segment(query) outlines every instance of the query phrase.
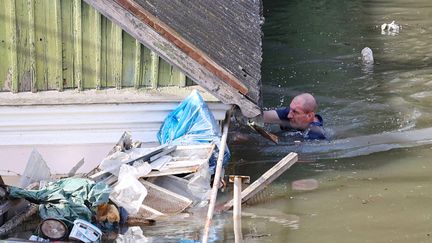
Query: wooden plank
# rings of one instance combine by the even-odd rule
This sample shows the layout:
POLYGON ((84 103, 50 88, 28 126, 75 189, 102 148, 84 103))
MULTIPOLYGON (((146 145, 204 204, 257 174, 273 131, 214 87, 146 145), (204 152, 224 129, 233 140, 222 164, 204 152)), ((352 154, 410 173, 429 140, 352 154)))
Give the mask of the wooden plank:
POLYGON ((142 75, 141 73, 142 79, 142 86, 147 87, 152 87, 152 81, 151 83, 152 78, 151 67, 151 61, 152 55, 151 57, 151 52, 147 47, 143 46, 143 47, 141 50, 141 69, 142 75))
POLYGON ((242 182, 242 178, 241 178, 237 176, 235 177, 234 178, 234 183, 233 192, 234 196, 233 200, 234 200, 233 218, 234 226, 233 224, 235 238, 235 242, 242 242, 243 240, 242 232, 241 219, 241 194, 242 182))
POLYGON ((205 159, 196 159, 194 160, 187 160, 171 161, 166 163, 161 169, 161 171, 165 170, 166 169, 171 169, 185 167, 200 166, 209 161, 205 159))
POLYGON ((175 145, 171 146, 165 148, 160 152, 152 156, 147 160, 150 162, 152 162, 158 159, 163 156, 168 154, 176 150, 177 146, 175 145))
POLYGON ((16 8, 16 37, 17 66, 17 70, 18 78, 14 84, 13 82, 13 92, 27 91, 31 90, 32 77, 30 67, 30 59, 28 58, 30 49, 29 36, 29 32, 31 24, 34 21, 29 22, 29 5, 27 0, 15 0, 16 8))
POLYGON ((230 122, 233 108, 227 111, 225 119, 223 124, 223 128, 221 140, 221 143, 219 147, 218 155, 216 163, 214 176, 208 209, 205 223, 204 227, 204 231, 202 239, 203 243, 208 242, 209 231, 211 224, 214 212, 215 205, 219 188, 221 177, 222 176, 223 162, 226 146, 227 148, 227 139, 229 127, 230 122))
POLYGON ((84 84, 84 89, 94 89, 92 88, 100 89, 102 85, 101 84, 101 30, 100 15, 95 9, 85 3, 82 7, 82 44, 82 64, 83 68, 82 77, 84 84))
POLYGON ((148 174, 142 177, 145 177, 143 178, 151 177, 155 177, 168 175, 185 174, 190 173, 194 173, 198 171, 199 167, 200 166, 190 166, 192 167, 187 167, 172 169, 161 171, 152 171, 148 174))
POLYGON ((243 94, 246 95, 248 92, 248 88, 235 77, 220 66, 204 53, 191 43, 184 39, 173 30, 160 21, 155 17, 139 5, 132 1, 128 0, 114 0, 126 9, 133 14, 139 19, 144 22, 152 28, 158 33, 172 43, 174 43, 178 48, 207 69, 216 76, 223 80, 243 94))
POLYGON ((122 54, 123 52, 122 59, 122 86, 125 87, 135 87, 136 69, 136 53, 137 49, 136 44, 136 39, 130 36, 130 35, 123 31, 122 36, 123 34, 122 41, 122 54))
POLYGON ((39 205, 31 203, 27 208, 27 210, 25 210, 18 214, 13 217, 8 221, 0 227, 0 237, 2 237, 10 233, 12 229, 13 229, 20 224, 33 215, 37 213, 39 205))
POLYGON ((122 55, 123 57, 122 48, 122 29, 117 25, 113 23, 113 28, 112 28, 114 40, 113 42, 114 46, 114 52, 116 55, 114 61, 115 59, 115 65, 113 69, 113 71, 115 86, 118 90, 122 88, 122 78, 123 80, 122 73, 122 55))
POLYGON ((137 40, 135 40, 135 51, 134 70, 134 86, 136 89, 140 88, 141 84, 141 43, 137 40))
MULTIPOLYGON (((277 178, 295 163, 298 159, 298 154, 291 152, 270 169, 264 173, 264 174, 245 189, 241 193, 242 202, 244 202, 255 195, 263 189, 277 178)), ((233 205, 234 201, 230 199, 224 206, 224 210, 230 209, 233 205)))
POLYGON ((14 0, 5 1, 9 4, 10 9, 7 13, 6 19, 8 19, 9 25, 9 29, 10 43, 9 47, 10 53, 9 52, 10 62, 10 67, 8 71, 6 83, 9 83, 9 88, 12 92, 17 93, 19 88, 18 73, 18 60, 17 45, 17 41, 16 16, 16 9, 14 0))
POLYGON ((1 216, 6 213, 8 212, 8 211, 12 206, 11 200, 10 202, 9 200, 0 205, 0 216, 1 216))
POLYGON ((171 79, 171 83, 176 85, 180 87, 185 87, 186 85, 186 75, 183 73, 177 68, 176 67, 172 67, 171 79))
POLYGON ((0 37, 2 37, 0 40, 0 56, 4 58, 3 59, 0 63, 0 91, 5 91, 7 86, 6 80, 7 80, 9 70, 10 66, 10 54, 9 56, 10 51, 8 47, 11 37, 8 33, 8 29, 10 28, 11 23, 10 23, 8 18, 10 10, 10 5, 9 7, 10 1, 8 0, 4 1, 3 2, 3 8, 0 8, 0 16, 3 16, 4 20, 5 21, 0 21, 0 37))
POLYGON ((96 60, 94 65, 95 65, 96 86, 96 89, 101 89, 102 87, 102 40, 101 42, 102 34, 102 23, 101 18, 102 18, 101 14, 94 9, 92 8, 94 12, 93 18, 93 22, 94 20, 96 27, 95 25, 94 34, 96 43, 95 44, 95 54, 96 60))
POLYGON ((159 80, 159 63, 160 59, 158 55, 155 52, 151 51, 150 52, 150 68, 149 70, 151 87, 155 90, 158 86, 159 80))
POLYGON ((73 59, 74 66, 73 64, 74 70, 74 83, 79 91, 80 91, 84 90, 84 86, 82 76, 82 35, 81 28, 82 30, 81 17, 81 0, 73 0, 73 29, 74 51, 74 61, 73 59))
POLYGON ((102 52, 101 61, 102 65, 101 70, 101 88, 104 88, 109 87, 108 84, 108 74, 109 70, 107 66, 108 50, 107 52, 108 46, 108 34, 107 36, 108 30, 108 25, 110 21, 104 16, 102 16, 101 21, 101 42, 102 52))
POLYGON ((61 30, 61 19, 60 0, 52 0, 45 3, 45 11, 44 15, 46 16, 46 37, 47 51, 46 55, 47 63, 47 90, 56 90, 63 91, 62 64, 62 53, 61 30))
POLYGON ((63 88, 66 89, 71 88, 75 88, 74 83, 73 61, 74 57, 74 52, 73 29, 73 1, 61 1, 61 12, 62 24, 61 28, 62 36, 62 66, 63 88))
POLYGON ((35 75, 36 79, 33 85, 32 90, 40 90, 42 91, 47 90, 48 84, 48 76, 47 69, 48 71, 47 54, 47 32, 46 9, 45 5, 49 3, 45 1, 34 1, 34 13, 35 37, 35 52, 37 57, 36 60, 36 71, 35 75))
POLYGON ((161 58, 159 58, 159 64, 158 73, 159 71, 157 86, 160 87, 172 86, 171 79, 172 66, 161 58))
POLYGON ((260 108, 254 103, 238 92, 238 90, 229 85, 211 72, 201 64, 187 55, 171 42, 166 39, 136 17, 132 15, 115 1, 91 0, 85 0, 108 18, 120 25, 126 31, 150 49, 152 49, 172 65, 176 66, 197 83, 210 92, 217 98, 226 104, 237 104, 241 109, 243 114, 248 117, 255 117, 261 113, 260 108))
POLYGON ((107 57, 106 61, 107 69, 107 87, 115 87, 120 90, 122 86, 122 29, 113 22, 108 22, 107 25, 107 44, 106 42, 107 48, 107 57))
POLYGON ((29 9, 28 15, 29 23, 29 40, 30 44, 29 55, 30 65, 31 85, 31 92, 37 92, 36 71, 36 60, 35 39, 35 28, 34 13, 35 15, 34 6, 34 1, 30 0, 28 0, 27 4, 29 9))

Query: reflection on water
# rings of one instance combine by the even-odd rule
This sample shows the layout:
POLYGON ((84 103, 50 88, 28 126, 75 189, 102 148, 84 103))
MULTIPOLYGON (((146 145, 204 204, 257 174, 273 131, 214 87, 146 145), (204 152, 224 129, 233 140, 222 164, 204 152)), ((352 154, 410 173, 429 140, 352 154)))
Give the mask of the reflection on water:
POLYGON ((430 97, 428 90, 432 84, 430 79, 432 54, 429 48, 432 42, 432 27, 430 18, 432 6, 432 2, 427 0, 407 1, 348 1, 326 0, 320 1, 309 0, 305 1, 268 1, 264 2, 266 18, 264 45, 263 79, 264 87, 264 102, 267 107, 275 107, 289 104, 289 97, 296 93, 306 91, 315 93, 321 105, 321 114, 330 119, 326 120, 327 126, 336 130, 336 137, 349 137, 355 134, 359 135, 372 134, 415 127, 422 128, 430 126, 431 117, 428 108, 430 97), (365 70, 359 59, 361 50, 368 45, 374 52, 375 62, 374 68, 365 70), (402 25, 401 33, 395 36, 381 35, 380 25, 393 20, 402 25))
MULTIPOLYGON (((268 108, 287 106, 294 95, 304 91, 313 93, 320 104, 319 113, 324 117, 326 127, 331 135, 331 141, 311 142, 296 144, 288 137, 282 137, 282 145, 275 146, 263 140, 245 145, 232 145, 233 162, 230 173, 251 175, 255 179, 291 150, 299 152, 301 162, 295 165, 270 187, 269 199, 250 205, 244 218, 243 234, 248 235, 263 235, 258 239, 253 237, 248 240, 259 242, 432 242, 432 213, 430 204, 432 197, 432 181, 430 177, 432 170, 432 122, 432 50, 432 0, 388 0, 374 1, 354 0, 348 1, 330 0, 264 1, 266 22, 264 29, 264 58, 263 67, 264 105, 268 108), (312 178, 319 180, 320 187, 313 191, 302 192, 292 191, 290 185, 293 180, 312 178), (381 24, 394 21, 402 26, 400 33, 394 36, 381 34, 381 24), (374 53, 375 63, 371 68, 361 64, 360 52, 365 47, 370 47, 374 53), (292 220, 298 228, 289 227, 271 220, 277 214, 292 220)), ((221 235, 230 235, 232 231, 226 229, 221 235)))

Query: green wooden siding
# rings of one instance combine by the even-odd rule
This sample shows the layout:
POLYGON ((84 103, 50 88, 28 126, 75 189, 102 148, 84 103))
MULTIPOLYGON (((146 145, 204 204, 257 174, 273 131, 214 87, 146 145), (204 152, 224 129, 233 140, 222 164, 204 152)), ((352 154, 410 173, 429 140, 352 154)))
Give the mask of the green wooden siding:
POLYGON ((0 91, 21 92, 73 89, 94 89, 134 87, 139 88, 143 87, 152 88, 168 86, 187 86, 192 84, 188 78, 176 68, 170 65, 117 26, 81 0, 2 0, 3 7, 0 12, 0 91))

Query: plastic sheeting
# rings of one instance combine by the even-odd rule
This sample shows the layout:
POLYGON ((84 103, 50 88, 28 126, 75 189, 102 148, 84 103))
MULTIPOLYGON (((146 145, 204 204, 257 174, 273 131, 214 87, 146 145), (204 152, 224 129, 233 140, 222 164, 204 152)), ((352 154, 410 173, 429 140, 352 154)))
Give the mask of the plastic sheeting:
POLYGON ((39 214, 42 219, 50 218, 54 218, 62 220, 70 224, 77 219, 82 219, 87 221, 91 221, 92 215, 95 214, 95 207, 108 201, 111 190, 105 183, 95 183, 91 180, 80 178, 66 178, 48 184, 46 188, 39 190, 27 190, 16 187, 10 187, 9 190, 10 196, 14 198, 24 198, 34 203, 39 204, 39 214))
MULTIPOLYGON (((209 161, 210 171, 214 172, 216 162, 221 141, 221 135, 219 126, 207 105, 197 90, 193 90, 190 95, 183 100, 176 109, 173 110, 167 117, 161 127, 157 135, 159 142, 162 144, 168 143, 174 145, 187 145, 207 143, 214 143, 217 147, 214 152, 209 161)), ((226 148, 224 156, 223 164, 225 167, 230 158, 230 154, 228 148, 226 148)))
POLYGON ((152 168, 147 162, 143 162, 139 163, 136 162, 133 167, 124 163, 120 168, 118 180, 118 183, 116 183, 110 196, 110 198, 117 206, 122 207, 130 214, 136 214, 138 211, 144 200, 147 195, 147 190, 142 183, 138 181, 139 177, 146 175, 150 172, 152 168))

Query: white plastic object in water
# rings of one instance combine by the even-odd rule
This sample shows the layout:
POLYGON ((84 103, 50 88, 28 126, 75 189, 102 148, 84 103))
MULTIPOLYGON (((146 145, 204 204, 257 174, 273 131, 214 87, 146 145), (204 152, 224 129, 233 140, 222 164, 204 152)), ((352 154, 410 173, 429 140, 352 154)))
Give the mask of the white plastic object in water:
POLYGON ((74 225, 69 235, 69 239, 79 240, 86 243, 89 242, 94 242, 99 240, 102 235, 102 231, 98 228, 92 224, 84 220, 78 219, 74 221, 74 225))
POLYGON ((364 64, 372 64, 374 63, 373 52, 369 47, 364 47, 366 48, 363 48, 361 52, 362 58, 363 65, 364 64))

